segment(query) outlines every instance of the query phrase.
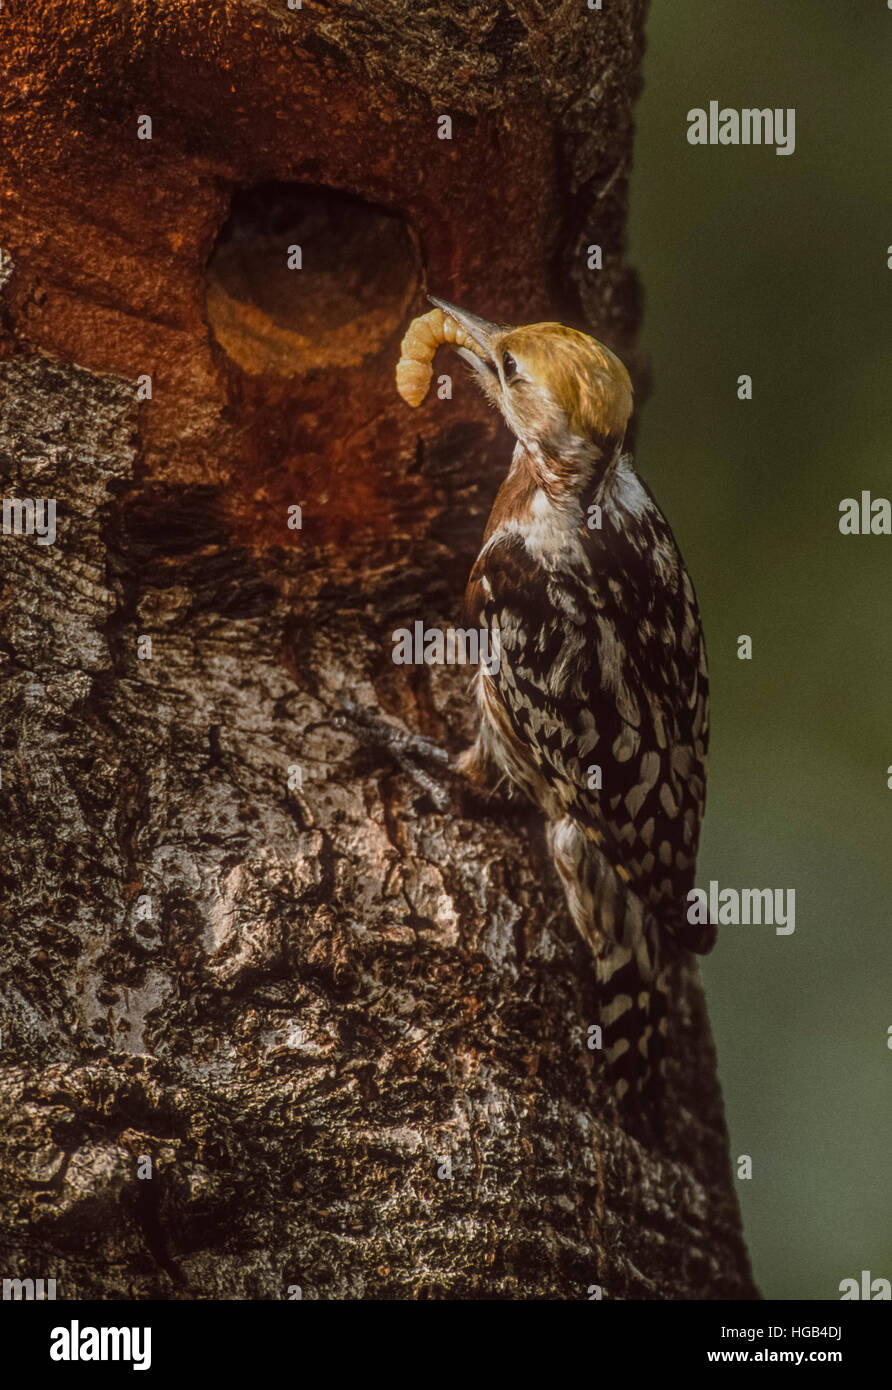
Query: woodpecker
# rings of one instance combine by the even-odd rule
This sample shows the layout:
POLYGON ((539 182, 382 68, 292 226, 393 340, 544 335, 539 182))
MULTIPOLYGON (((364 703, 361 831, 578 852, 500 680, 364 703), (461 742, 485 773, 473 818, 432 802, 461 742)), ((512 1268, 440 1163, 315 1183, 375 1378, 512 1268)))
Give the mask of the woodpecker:
POLYGON ((582 332, 551 322, 515 327, 497 326, 431 295, 432 302, 464 332, 448 336, 516 440, 509 471, 498 492, 466 593, 466 621, 487 630, 499 660, 480 667, 475 680, 480 722, 475 744, 461 758, 462 771, 479 783, 500 774, 540 808, 548 819, 551 849, 573 922, 595 957, 602 1046, 613 1091, 624 1108, 659 1110, 668 1022, 667 966, 680 951, 707 952, 715 942, 715 927, 689 924, 686 913, 704 808, 709 715, 706 649, 695 592, 668 522, 623 447, 634 396, 627 369, 607 347, 582 332))

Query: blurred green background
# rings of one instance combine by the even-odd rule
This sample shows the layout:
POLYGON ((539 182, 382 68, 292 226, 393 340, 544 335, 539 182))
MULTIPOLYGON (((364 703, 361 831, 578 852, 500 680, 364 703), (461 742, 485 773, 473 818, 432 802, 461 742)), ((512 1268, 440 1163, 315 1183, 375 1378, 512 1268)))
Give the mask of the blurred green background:
POLYGON ((651 358, 655 391, 642 410, 636 451, 639 466, 672 522, 698 591, 709 648, 712 688, 712 734, 707 811, 698 866, 699 886, 795 888, 796 931, 785 938, 761 926, 724 927, 704 972, 734 1155, 752 1155, 754 1178, 737 1183, 755 1275, 765 1297, 838 1299, 840 1281, 863 1271, 892 1280, 892 1050, 892 793, 886 781, 892 757, 892 536, 841 536, 838 503, 863 491, 892 498, 892 217, 892 10, 879 0, 652 0, 632 188, 629 254, 646 290, 642 345, 651 358), (730 107, 796 107, 796 153, 780 158, 769 148, 689 146, 686 112, 713 100, 730 107), (737 377, 746 372, 755 379, 752 402, 737 400, 737 377), (753 661, 737 659, 737 635, 753 636, 753 661))

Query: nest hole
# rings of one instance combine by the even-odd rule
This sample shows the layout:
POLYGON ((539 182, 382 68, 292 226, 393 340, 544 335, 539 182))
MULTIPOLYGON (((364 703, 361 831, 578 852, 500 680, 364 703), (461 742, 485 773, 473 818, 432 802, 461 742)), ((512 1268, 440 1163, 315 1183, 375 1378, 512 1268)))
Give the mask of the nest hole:
POLYGON ((320 186, 268 183, 237 191, 208 263, 206 281, 208 322, 225 354, 248 373, 290 376, 325 367, 349 368, 387 347, 403 327, 420 279, 420 261, 409 229, 402 216, 357 197, 320 186))

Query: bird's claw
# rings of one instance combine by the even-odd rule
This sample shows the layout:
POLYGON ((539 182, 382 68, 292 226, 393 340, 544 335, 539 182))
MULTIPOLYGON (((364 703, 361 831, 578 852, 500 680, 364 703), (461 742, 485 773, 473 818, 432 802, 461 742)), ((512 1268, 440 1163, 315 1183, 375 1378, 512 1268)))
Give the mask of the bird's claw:
POLYGON ((388 753, 396 764, 429 796, 437 811, 442 815, 452 809, 453 798, 441 782, 418 763, 432 763, 436 765, 440 778, 453 772, 449 754, 431 739, 412 732, 397 722, 359 705, 349 698, 341 696, 339 701, 344 713, 333 717, 332 722, 335 727, 350 733, 362 744, 382 749, 388 753))

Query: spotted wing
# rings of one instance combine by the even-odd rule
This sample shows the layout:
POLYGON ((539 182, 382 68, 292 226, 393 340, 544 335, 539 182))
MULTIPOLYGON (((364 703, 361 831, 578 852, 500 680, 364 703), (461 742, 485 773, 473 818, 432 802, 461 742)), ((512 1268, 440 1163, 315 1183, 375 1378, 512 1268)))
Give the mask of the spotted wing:
POLYGON ((581 533, 577 562, 561 568, 546 565, 529 553, 521 531, 497 538, 480 559, 470 584, 481 601, 480 620, 498 634, 500 665, 493 677, 497 697, 514 734, 565 810, 591 831, 606 834, 610 858, 624 869, 635 891, 660 916, 676 918, 692 884, 705 796, 705 765, 708 737, 708 688, 705 647, 694 591, 665 518, 654 503, 640 520, 622 513, 622 526, 605 514, 602 531, 581 533))

